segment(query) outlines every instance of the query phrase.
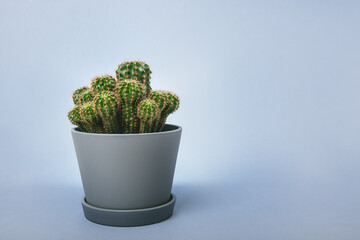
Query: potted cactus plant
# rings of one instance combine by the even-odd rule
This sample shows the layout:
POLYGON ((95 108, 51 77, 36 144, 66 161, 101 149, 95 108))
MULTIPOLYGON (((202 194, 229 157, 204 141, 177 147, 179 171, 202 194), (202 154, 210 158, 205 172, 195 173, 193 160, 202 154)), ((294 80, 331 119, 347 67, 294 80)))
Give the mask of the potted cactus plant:
POLYGON ((93 78, 90 87, 82 87, 74 91, 72 98, 75 105, 73 109, 69 111, 68 117, 72 124, 77 125, 72 130, 72 135, 85 194, 82 203, 85 217, 91 221, 101 224, 115 226, 134 226, 152 224, 169 218, 172 214, 175 202, 175 197, 171 192, 172 184, 182 128, 176 125, 166 124, 167 117, 179 108, 179 97, 171 92, 151 89, 150 82, 151 69, 144 61, 131 61, 120 64, 116 71, 116 79, 110 75, 104 75, 93 78))

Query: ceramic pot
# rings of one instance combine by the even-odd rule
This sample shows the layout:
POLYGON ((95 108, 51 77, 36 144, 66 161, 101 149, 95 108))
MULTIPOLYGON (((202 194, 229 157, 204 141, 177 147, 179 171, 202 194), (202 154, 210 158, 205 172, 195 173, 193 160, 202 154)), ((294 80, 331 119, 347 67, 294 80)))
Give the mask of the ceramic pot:
MULTIPOLYGON (((82 132, 79 128, 72 128, 72 134, 85 195, 83 202, 88 208, 107 211, 113 211, 116 213, 136 211, 135 212, 147 211, 153 208, 157 209, 162 206, 168 206, 171 201, 175 202, 175 197, 171 195, 171 191, 179 146, 182 129, 180 126, 166 124, 162 132, 139 134, 102 134, 82 132)), ((109 223, 108 225, 117 225, 109 223)))

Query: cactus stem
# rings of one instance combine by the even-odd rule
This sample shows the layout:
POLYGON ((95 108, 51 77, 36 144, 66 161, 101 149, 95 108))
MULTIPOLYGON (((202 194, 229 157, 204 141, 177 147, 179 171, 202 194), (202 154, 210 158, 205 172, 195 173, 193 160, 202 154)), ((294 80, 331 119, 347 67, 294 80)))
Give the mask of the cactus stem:
POLYGON ((120 131, 119 125, 117 121, 118 119, 119 105, 120 107, 118 96, 113 92, 107 91, 103 91, 98 94, 95 98, 94 102, 97 114, 99 115, 102 120, 104 127, 105 133, 119 133, 120 131))
POLYGON ((167 117, 172 113, 176 111, 179 107, 180 102, 179 97, 175 94, 171 92, 166 92, 167 97, 168 101, 166 105, 161 113, 160 118, 158 125, 158 131, 162 131, 162 130, 165 125, 167 117))
POLYGON ((116 89, 117 94, 119 95, 121 100, 122 118, 122 129, 124 133, 137 133, 139 130, 139 120, 136 115, 138 102, 144 98, 146 94, 146 90, 143 84, 131 79, 129 79, 118 82, 116 89))
POLYGON ((140 119, 140 133, 145 133, 152 132, 152 127, 155 119, 158 118, 159 114, 159 109, 155 101, 150 99, 145 99, 139 103, 137 111, 137 114, 140 119))

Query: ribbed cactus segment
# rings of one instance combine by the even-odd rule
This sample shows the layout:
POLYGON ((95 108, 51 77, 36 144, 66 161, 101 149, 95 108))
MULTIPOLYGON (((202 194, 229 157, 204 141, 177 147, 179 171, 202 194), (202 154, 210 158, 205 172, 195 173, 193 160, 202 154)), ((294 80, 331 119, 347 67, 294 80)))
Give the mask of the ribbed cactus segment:
POLYGON ((147 133, 152 132, 152 128, 154 121, 158 118, 159 114, 159 109, 157 105, 154 100, 149 99, 145 99, 140 102, 138 106, 137 113, 137 114, 140 119, 140 128, 139 132, 142 133, 147 133))
POLYGON ((99 133, 103 132, 103 129, 101 120, 100 120, 95 108, 95 106, 93 102, 88 102, 81 106, 80 111, 80 113, 81 119, 85 126, 88 132, 99 133))
POLYGON ((142 100, 145 96, 146 90, 143 84, 140 83, 135 80, 131 79, 128 79, 117 83, 116 91, 119 95, 122 103, 123 102, 128 103, 128 104, 137 103, 142 100))
POLYGON ((102 120, 104 127, 105 133, 120 133, 120 130, 118 122, 117 123, 119 113, 120 103, 118 96, 113 92, 107 91, 103 91, 105 92, 101 92, 95 97, 94 102, 97 114, 99 115, 102 120))
MULTIPOLYGON (((161 113, 166 106, 168 102, 167 92, 159 90, 155 90, 157 91, 151 91, 150 94, 149 98, 155 101, 159 109, 159 112, 161 113)), ((159 128, 160 113, 159 116, 153 121, 152 131, 154 132, 158 131, 159 128)))
POLYGON ((144 62, 142 61, 126 61, 128 62, 124 62, 119 65, 117 70, 116 71, 116 76, 119 82, 120 81, 127 79, 134 79, 138 81, 146 86, 146 92, 147 96, 150 93, 151 89, 150 83, 151 73, 150 67, 144 62))
POLYGON ((79 97, 79 104, 85 104, 85 103, 93 101, 94 97, 94 93, 89 89, 87 89, 87 90, 80 94, 79 97))
POLYGON ((150 99, 154 100, 158 107, 161 112, 165 107, 166 106, 168 101, 167 92, 161 90, 157 90, 155 91, 151 91, 150 95, 150 99))
POLYGON ((179 107, 180 101, 179 97, 175 94, 171 92, 166 92, 168 102, 167 103, 161 114, 158 127, 158 131, 161 131, 163 128, 166 122, 167 117, 172 113, 176 111, 179 107))
POLYGON ((68 112, 68 118, 72 124, 77 126, 81 128, 86 131, 88 130, 85 128, 83 123, 81 119, 80 112, 80 108, 77 104, 73 109, 68 112))
POLYGON ((168 115, 173 113, 178 109, 180 104, 180 100, 178 96, 174 93, 170 92, 167 92, 168 102, 164 110, 166 110, 168 115))
POLYGON ((97 93, 103 91, 111 91, 115 90, 116 86, 116 80, 110 75, 104 75, 102 76, 98 76, 92 79, 91 86, 92 91, 95 93, 97 93))
POLYGON ((139 130, 139 120, 136 115, 137 108, 136 107, 138 102, 140 102, 144 98, 146 94, 146 90, 143 84, 140 83, 135 80, 124 80, 117 83, 116 92, 119 96, 121 100, 122 124, 122 129, 124 133, 137 133, 139 130))
POLYGON ((89 90, 89 88, 85 86, 86 87, 82 87, 78 89, 76 89, 73 93, 72 98, 75 105, 79 104, 80 99, 79 98, 81 94, 89 90))

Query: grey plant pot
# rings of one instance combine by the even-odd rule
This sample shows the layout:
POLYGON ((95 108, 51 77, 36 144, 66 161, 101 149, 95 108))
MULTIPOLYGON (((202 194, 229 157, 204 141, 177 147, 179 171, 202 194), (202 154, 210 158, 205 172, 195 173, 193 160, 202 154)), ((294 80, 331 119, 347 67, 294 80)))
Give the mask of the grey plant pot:
POLYGON ((175 196, 171 194, 171 190, 182 129, 180 126, 166 124, 162 132, 139 134, 101 134, 81 132, 79 128, 72 128, 72 134, 85 195, 82 202, 85 215, 89 220, 102 224, 116 226, 133 226, 150 224, 164 220, 171 216, 175 202, 175 196))

